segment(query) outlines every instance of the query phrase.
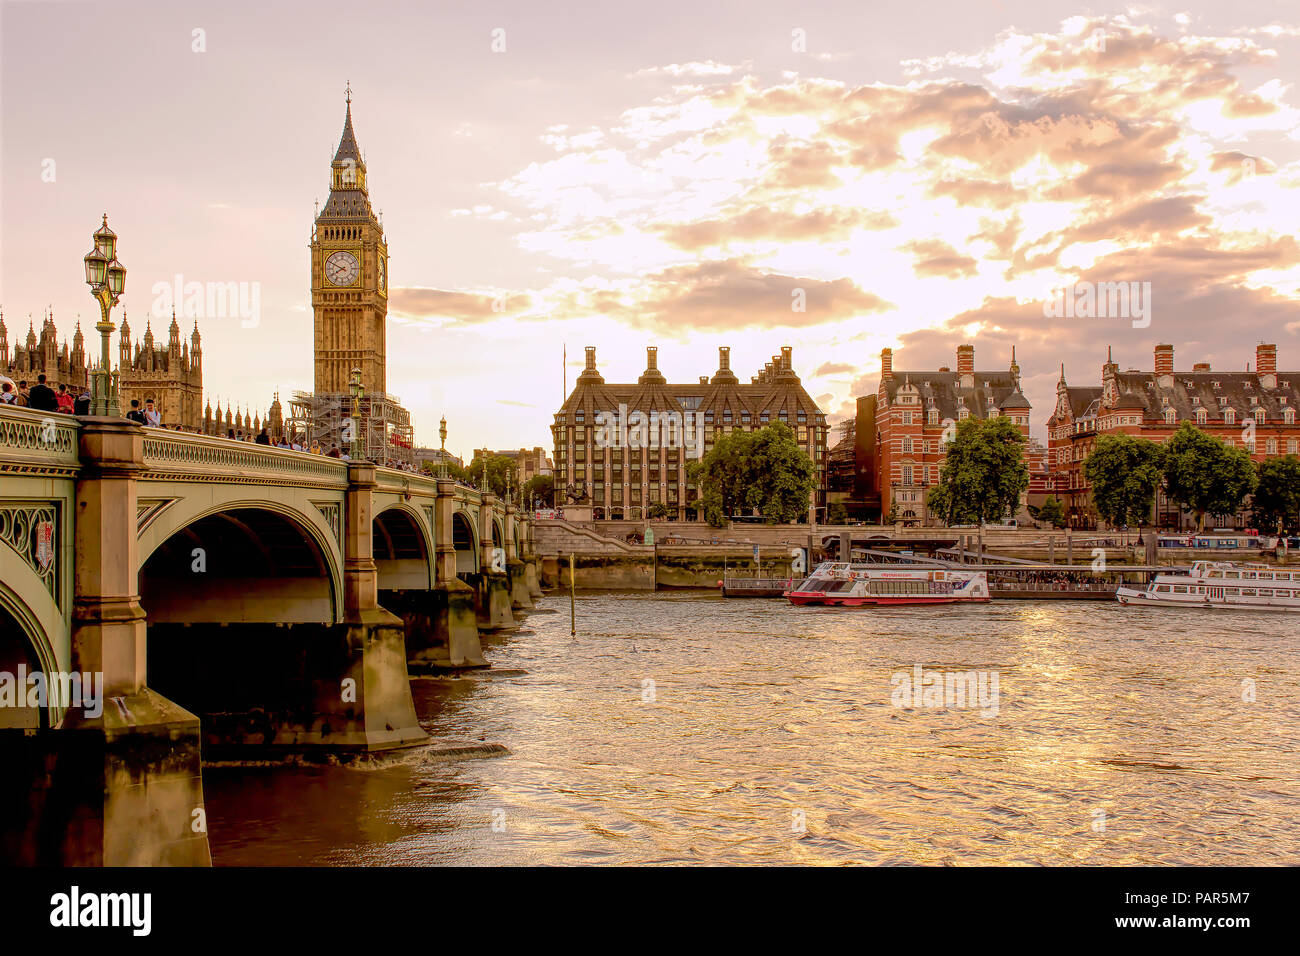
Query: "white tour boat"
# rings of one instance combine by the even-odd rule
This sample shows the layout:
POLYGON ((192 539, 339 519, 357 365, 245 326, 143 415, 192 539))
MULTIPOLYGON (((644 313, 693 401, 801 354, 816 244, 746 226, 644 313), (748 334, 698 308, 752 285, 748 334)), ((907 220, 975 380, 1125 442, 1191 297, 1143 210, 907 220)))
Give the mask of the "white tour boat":
POLYGON ((802 581, 783 594, 792 604, 855 607, 882 605, 926 604, 972 602, 987 602, 990 597, 986 573, 982 571, 964 571, 933 568, 887 568, 866 564, 842 562, 824 562, 802 581))
POLYGON ((1174 570, 1169 573, 1159 573, 1144 590, 1120 587, 1116 591, 1117 600, 1124 605, 1146 605, 1300 611, 1300 570, 1293 571, 1260 564, 1241 564, 1222 562, 1197 561, 1189 571, 1174 570))

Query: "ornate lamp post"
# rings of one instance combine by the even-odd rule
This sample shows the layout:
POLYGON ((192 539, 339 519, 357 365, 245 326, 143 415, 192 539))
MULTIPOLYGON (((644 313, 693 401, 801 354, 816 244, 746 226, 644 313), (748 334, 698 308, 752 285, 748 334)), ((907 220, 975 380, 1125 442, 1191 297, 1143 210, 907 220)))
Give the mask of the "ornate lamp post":
POLYGON ((440 437, 440 454, 438 474, 440 478, 447 478, 447 473, 445 444, 447 433, 447 424, 445 414, 440 421, 439 435, 440 437))
POLYGON ((349 385, 352 402, 352 436, 349 453, 352 460, 360 460, 359 414, 360 410, 359 401, 364 392, 361 380, 361 371, 358 367, 351 370, 349 385))
POLYGON ((101 228, 92 235, 94 247, 84 258, 87 283, 90 287, 92 296, 100 303, 101 319, 95 328, 101 333, 101 366, 94 374, 94 391, 89 412, 96 416, 120 416, 120 407, 117 377, 111 373, 110 336, 116 327, 111 320, 111 309, 118 301, 124 289, 126 269, 116 258, 116 235, 108 226, 105 212, 101 228))

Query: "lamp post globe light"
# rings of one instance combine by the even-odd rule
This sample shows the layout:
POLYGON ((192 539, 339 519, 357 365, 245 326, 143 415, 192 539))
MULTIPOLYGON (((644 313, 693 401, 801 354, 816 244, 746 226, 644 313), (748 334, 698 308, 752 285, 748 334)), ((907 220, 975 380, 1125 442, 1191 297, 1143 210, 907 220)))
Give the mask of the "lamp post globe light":
POLYGON ((447 473, 445 444, 447 433, 447 424, 445 414, 440 421, 439 435, 440 437, 440 452, 438 473, 440 478, 447 478, 447 473))
POLYGON ((101 227, 92 235, 93 248, 84 258, 86 280, 92 295, 100 304, 101 320, 95 325, 101 336, 101 360, 99 368, 93 372, 93 392, 89 414, 96 416, 120 416, 118 377, 111 372, 110 337, 115 328, 111 320, 111 309, 118 301, 124 290, 126 269, 116 258, 116 235, 108 226, 105 212, 101 227))
POLYGON ((359 401, 364 391, 361 381, 361 370, 357 368, 352 368, 349 384, 352 402, 352 432, 349 451, 350 458, 355 461, 360 459, 360 433, 359 416, 360 408, 359 401))

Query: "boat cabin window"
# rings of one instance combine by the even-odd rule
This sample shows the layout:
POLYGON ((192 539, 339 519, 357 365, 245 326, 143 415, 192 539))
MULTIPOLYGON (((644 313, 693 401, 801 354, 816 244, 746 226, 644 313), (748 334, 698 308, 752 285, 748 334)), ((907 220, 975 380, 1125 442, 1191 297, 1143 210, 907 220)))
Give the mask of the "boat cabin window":
POLYGON ((1155 590, 1158 592, 1168 593, 1170 590, 1170 585, 1159 585, 1155 590))
POLYGON ((1257 591, 1253 588, 1242 588, 1240 593, 1244 596, 1255 596, 1257 591))

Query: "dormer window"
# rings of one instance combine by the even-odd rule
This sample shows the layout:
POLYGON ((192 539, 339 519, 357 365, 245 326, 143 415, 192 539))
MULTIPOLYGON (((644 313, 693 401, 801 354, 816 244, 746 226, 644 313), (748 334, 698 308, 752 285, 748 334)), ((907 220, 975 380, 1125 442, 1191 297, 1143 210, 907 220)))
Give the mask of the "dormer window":
POLYGON ((1266 417, 1266 411, 1262 408, 1257 408, 1254 412, 1254 418, 1257 424, 1261 424, 1265 423, 1266 417))
POLYGON ((1227 408, 1224 412, 1224 420, 1225 424, 1235 424, 1236 419, 1235 414, 1235 410, 1231 408, 1227 408))
POLYGON ((938 409, 931 407, 927 414, 927 424, 932 425, 938 424, 938 409))
POLYGON ((1212 387, 1217 390, 1221 387, 1220 381, 1212 381, 1212 387))
POLYGON ((1196 420, 1198 424, 1205 424, 1207 421, 1207 413, 1205 407, 1198 407, 1196 410, 1196 420))
POLYGON ((1283 416, 1285 424, 1290 425, 1295 424, 1295 419, 1296 415, 1294 407, 1288 407, 1284 409, 1283 416))
POLYGON ((1164 421, 1168 424, 1176 424, 1176 411, 1172 408, 1166 408, 1164 412, 1164 421))
POLYGON ((1250 396, 1250 405, 1254 406, 1258 404, 1258 396, 1250 396))
POLYGON ((1219 403, 1220 407, 1226 407, 1228 402, 1227 397, 1219 397, 1219 403))

